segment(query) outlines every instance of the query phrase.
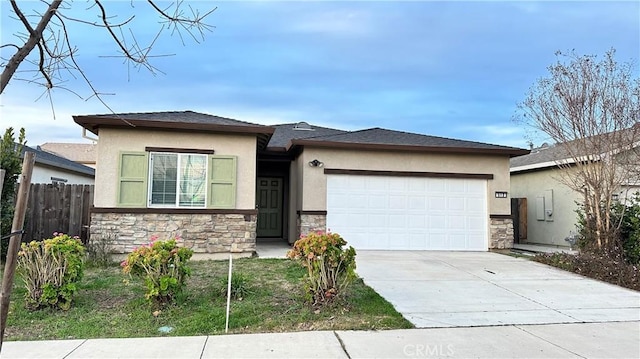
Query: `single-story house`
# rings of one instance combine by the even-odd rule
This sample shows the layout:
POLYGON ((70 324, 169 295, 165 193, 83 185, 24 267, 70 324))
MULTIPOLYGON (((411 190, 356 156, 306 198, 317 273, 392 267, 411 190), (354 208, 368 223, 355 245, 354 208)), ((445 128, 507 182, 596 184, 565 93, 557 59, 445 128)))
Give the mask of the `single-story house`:
MULTIPOLYGON (((566 239, 577 232, 577 218, 578 203, 583 203, 584 199, 582 194, 573 190, 562 181, 563 175, 568 171, 576 171, 575 167, 570 166, 571 159, 569 159, 566 150, 557 144, 551 145, 545 144, 539 148, 532 149, 531 153, 523 156, 511 158, 510 162, 511 184, 511 197, 520 204, 521 210, 519 223, 513 223, 516 227, 516 241, 523 243, 552 245, 569 247, 570 243, 566 239), (560 168, 558 163, 569 164, 560 168)), ((640 182, 630 182, 619 188, 616 198, 621 200, 640 190, 640 182)))
POLYGON ((517 148, 375 128, 356 131, 346 131, 310 125, 305 122, 266 126, 191 111, 74 116, 75 123, 98 136, 95 198, 91 222, 91 237, 115 234, 115 250, 126 252, 147 241, 153 234, 162 238, 178 235, 198 253, 235 253, 247 256, 255 251, 256 240, 278 238, 291 243, 310 231, 330 231, 339 233, 357 249, 456 250, 485 251, 491 248, 510 247, 513 239, 509 195, 509 158, 530 152, 517 148))
POLYGON ((85 184, 91 185, 94 184, 95 170, 92 168, 75 162, 63 157, 44 151, 38 147, 35 148, 26 146, 22 146, 21 159, 26 151, 35 153, 35 162, 32 174, 31 183, 40 183, 85 184))
POLYGON ((96 153, 95 149, 96 147, 95 143, 77 143, 55 142, 47 142, 40 145, 40 149, 71 160, 73 161, 95 169, 96 167, 96 153))

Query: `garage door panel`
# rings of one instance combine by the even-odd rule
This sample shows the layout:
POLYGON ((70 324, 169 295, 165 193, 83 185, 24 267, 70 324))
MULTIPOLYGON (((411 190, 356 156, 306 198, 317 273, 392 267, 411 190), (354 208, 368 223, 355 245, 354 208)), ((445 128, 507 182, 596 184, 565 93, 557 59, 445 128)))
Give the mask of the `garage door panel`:
POLYGON ((428 209, 431 210, 446 210, 447 207, 446 202, 446 198, 443 196, 433 195, 428 198, 428 209))
POLYGON ((423 193, 426 191, 428 184, 426 183, 428 182, 421 178, 407 178, 408 188, 408 190, 412 192, 423 193))
POLYGON ((442 215, 427 215, 428 221, 428 228, 431 230, 436 230, 440 229, 442 230, 446 229, 447 224, 447 220, 446 216, 442 215))
POLYGON ((409 220, 408 227, 411 229, 422 229, 426 227, 426 223, 427 221, 426 216, 422 214, 418 214, 412 215, 411 214, 407 216, 409 220))
POLYGON ((387 194, 379 193, 373 193, 369 196, 368 201, 369 207, 373 209, 381 208, 385 208, 388 207, 388 198, 387 194))
POLYGON ((391 194, 389 197, 389 208, 392 209, 401 209, 403 210, 407 208, 407 196, 405 195, 401 195, 391 194))
POLYGON ((460 180, 462 181, 447 181, 446 184, 446 191, 450 193, 465 193, 467 188, 465 183, 464 180, 460 180))
POLYGON ((328 175, 327 180, 327 226, 333 231, 341 234, 350 244, 359 249, 428 250, 487 250, 488 220, 486 205, 486 180, 480 180, 344 175, 328 175))
POLYGON ((449 197, 447 201, 447 208, 448 210, 459 211, 464 211, 466 206, 465 205, 465 198, 461 197, 449 197))

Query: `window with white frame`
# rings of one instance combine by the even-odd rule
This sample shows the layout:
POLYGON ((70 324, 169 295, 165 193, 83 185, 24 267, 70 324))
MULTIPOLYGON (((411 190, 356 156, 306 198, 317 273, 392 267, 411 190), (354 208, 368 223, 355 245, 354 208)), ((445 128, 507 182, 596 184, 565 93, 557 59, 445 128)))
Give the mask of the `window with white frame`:
POLYGON ((151 152, 149 158, 150 163, 149 180, 149 206, 154 207, 205 207, 206 202, 207 182, 207 155, 198 154, 151 152))

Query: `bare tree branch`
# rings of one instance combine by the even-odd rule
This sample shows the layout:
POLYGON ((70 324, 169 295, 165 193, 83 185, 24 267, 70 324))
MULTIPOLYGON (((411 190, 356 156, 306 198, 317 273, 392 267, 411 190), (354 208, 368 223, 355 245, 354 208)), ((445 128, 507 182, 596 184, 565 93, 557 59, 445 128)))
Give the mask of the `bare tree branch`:
POLYGON ((640 184, 639 170, 640 132, 640 81, 631 63, 618 64, 614 58, 615 50, 611 49, 601 61, 594 56, 580 56, 574 53, 567 55, 557 52, 558 62, 548 68, 550 76, 540 80, 529 92, 525 100, 519 105, 520 115, 516 120, 551 138, 560 156, 556 161, 561 170, 557 179, 573 190, 583 195, 584 208, 597 248, 610 246, 620 223, 613 223, 609 211, 612 205, 612 198, 631 182, 640 184))
MULTIPOLYGON (((102 97, 107 93, 98 91, 76 58, 77 49, 72 43, 66 22, 70 21, 104 30, 115 46, 117 55, 113 56, 105 55, 100 57, 121 57, 128 67, 143 68, 155 75, 162 72, 150 63, 151 58, 170 56, 172 54, 153 54, 153 50, 162 33, 168 30, 173 34, 177 34, 184 45, 182 32, 186 31, 197 43, 204 36, 204 32, 212 30, 213 26, 207 25, 204 21, 216 8, 210 10, 202 14, 189 6, 189 12, 184 12, 184 3, 180 0, 173 1, 165 10, 161 8, 152 0, 146 0, 152 9, 162 20, 159 30, 146 46, 140 44, 134 30, 136 14, 128 14, 123 21, 113 21, 119 14, 110 14, 103 0, 92 0, 82 13, 88 16, 95 12, 99 20, 96 21, 65 13, 72 10, 72 3, 61 0, 40 0, 46 7, 45 11, 32 10, 28 12, 14 0, 10 0, 14 16, 8 17, 19 22, 24 30, 15 33, 16 37, 25 43, 9 43, 0 45, 2 49, 15 48, 16 52, 8 58, 3 56, 0 94, 4 92, 10 80, 17 74, 25 74, 32 77, 21 78, 16 76, 16 80, 20 80, 45 87, 43 95, 47 95, 52 102, 52 89, 61 88, 83 98, 75 91, 67 88, 67 78, 75 79, 80 77, 92 94, 86 100, 96 97, 109 111, 113 112, 102 97), (37 25, 35 29, 28 20, 37 19, 37 25)), ((130 9, 136 9, 132 0, 130 9)))
POLYGON ((37 43, 41 41, 43 32, 56 12, 62 1, 63 0, 53 0, 42 18, 35 29, 32 28, 16 4, 15 0, 10 0, 11 4, 14 10, 21 20, 30 34, 28 41, 13 55, 5 67, 0 78, 0 94, 3 93, 11 78, 19 66, 22 62, 36 46, 37 43))

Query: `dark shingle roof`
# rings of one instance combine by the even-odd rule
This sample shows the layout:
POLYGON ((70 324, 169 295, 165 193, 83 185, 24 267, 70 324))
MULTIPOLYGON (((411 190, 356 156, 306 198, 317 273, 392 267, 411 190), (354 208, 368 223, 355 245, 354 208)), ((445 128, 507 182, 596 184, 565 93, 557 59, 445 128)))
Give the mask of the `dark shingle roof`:
POLYGON ((264 134, 270 134, 274 131, 271 127, 253 123, 212 115, 190 111, 172 111, 168 112, 128 113, 73 116, 75 122, 97 135, 101 125, 118 126, 135 126, 151 128, 169 128, 193 130, 202 130, 228 132, 238 132, 264 134))
POLYGON ((113 114, 91 115, 85 117, 102 118, 106 119, 115 118, 133 121, 137 120, 148 121, 154 121, 176 123, 203 124, 211 124, 231 126, 264 126, 258 124, 207 114, 187 110, 187 111, 150 112, 142 113, 125 113, 113 114))
POLYGON ((74 121, 90 132, 99 135, 99 130, 101 126, 119 127, 133 127, 163 130, 176 130, 200 132, 225 133, 235 133, 256 135, 259 148, 264 148, 268 140, 268 136, 273 133, 274 129, 272 127, 206 114, 189 111, 172 111, 168 112, 128 113, 93 115, 73 116, 74 121))
POLYGON ((293 144, 304 145, 311 145, 328 146, 343 145, 347 147, 356 147, 371 148, 378 147, 382 149, 393 149, 436 150, 459 152, 470 152, 474 151, 483 153, 498 152, 513 155, 521 155, 529 152, 528 150, 512 147, 489 144, 471 141, 453 139, 385 129, 379 128, 372 128, 363 130, 306 139, 293 140, 293 144))
POLYGON ((144 128, 179 129, 200 131, 237 132, 257 134, 260 149, 265 147, 272 151, 287 151, 293 146, 313 145, 318 146, 337 146, 355 148, 430 151, 497 153, 513 156, 527 154, 528 150, 511 147, 461 140, 376 128, 350 132, 326 127, 310 126, 305 123, 292 123, 267 126, 190 111, 174 112, 129 113, 81 116, 74 116, 74 121, 97 135, 100 126, 136 126, 144 128), (305 129, 295 129, 296 125, 302 125, 305 129))
POLYGON ((35 162, 45 165, 58 168, 69 171, 93 177, 95 176, 95 170, 92 168, 75 162, 70 160, 42 150, 37 148, 33 148, 28 146, 23 146, 21 156, 23 159, 25 151, 27 151, 35 153, 35 162))
MULTIPOLYGON (((290 143, 291 140, 296 139, 301 139, 326 136, 344 133, 348 132, 342 130, 324 127, 308 125, 310 129, 296 129, 296 126, 301 123, 288 123, 284 124, 274 125, 275 130, 267 146, 268 150, 285 150, 290 143)), ((298 126, 303 128, 306 126, 298 126)))

